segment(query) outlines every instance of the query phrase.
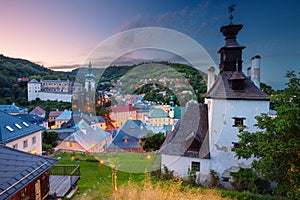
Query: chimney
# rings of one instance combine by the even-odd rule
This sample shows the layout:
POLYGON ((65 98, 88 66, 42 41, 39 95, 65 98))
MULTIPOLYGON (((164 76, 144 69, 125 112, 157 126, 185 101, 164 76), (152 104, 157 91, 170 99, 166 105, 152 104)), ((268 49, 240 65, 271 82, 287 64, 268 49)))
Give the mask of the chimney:
POLYGON ((214 84, 215 80, 215 69, 214 67, 210 67, 208 70, 207 81, 207 92, 211 89, 214 84))
POLYGON ((260 88, 260 65, 261 57, 258 55, 257 55, 252 58, 251 59, 251 80, 256 86, 256 87, 260 88))

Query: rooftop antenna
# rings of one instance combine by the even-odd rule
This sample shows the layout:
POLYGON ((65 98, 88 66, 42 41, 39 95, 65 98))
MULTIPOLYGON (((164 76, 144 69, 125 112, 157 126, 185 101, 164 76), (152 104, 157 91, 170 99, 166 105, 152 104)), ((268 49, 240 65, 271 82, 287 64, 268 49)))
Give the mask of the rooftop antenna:
POLYGON ((231 4, 228 8, 228 13, 230 13, 229 20, 230 18, 230 25, 234 24, 233 23, 232 21, 233 19, 233 15, 232 14, 235 9, 235 4, 231 4))

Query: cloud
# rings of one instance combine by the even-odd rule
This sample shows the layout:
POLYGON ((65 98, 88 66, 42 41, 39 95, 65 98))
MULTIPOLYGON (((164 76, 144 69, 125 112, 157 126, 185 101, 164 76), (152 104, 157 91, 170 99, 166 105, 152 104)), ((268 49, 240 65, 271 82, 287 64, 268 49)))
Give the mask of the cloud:
POLYGON ((75 65, 63 65, 57 66, 47 67, 55 71, 72 71, 72 70, 80 67, 82 65, 78 64, 73 64, 75 65))
POLYGON ((128 30, 134 28, 144 27, 148 26, 169 28, 175 30, 179 30, 184 33, 190 35, 195 35, 200 33, 202 28, 206 28, 210 23, 215 23, 221 19, 218 15, 211 16, 210 13, 213 8, 209 1, 205 1, 198 4, 197 6, 191 7, 186 6, 180 10, 169 12, 164 13, 156 16, 149 16, 138 14, 133 18, 125 23, 121 28, 121 31, 128 30))

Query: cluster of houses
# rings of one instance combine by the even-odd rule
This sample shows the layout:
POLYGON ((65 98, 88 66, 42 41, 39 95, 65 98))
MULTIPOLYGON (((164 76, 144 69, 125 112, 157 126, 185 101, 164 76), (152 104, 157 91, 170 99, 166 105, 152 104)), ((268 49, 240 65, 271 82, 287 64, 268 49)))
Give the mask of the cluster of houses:
MULTIPOLYGON (((0 199, 5 199, 17 195, 14 199, 19 199, 24 196, 34 199, 39 199, 44 196, 48 186, 46 181, 50 178, 47 171, 56 161, 50 158, 40 156, 36 157, 32 154, 42 155, 42 131, 56 131, 59 136, 55 151, 102 152, 143 152, 140 142, 149 132, 156 133, 160 132, 166 134, 166 139, 158 152, 161 156, 161 169, 164 165, 175 172, 178 176, 187 177, 189 169, 195 169, 199 180, 202 184, 210 180, 210 170, 214 170, 220 177, 223 184, 231 181, 231 172, 235 172, 242 168, 250 167, 253 159, 237 159, 233 150, 238 146, 238 127, 242 126, 248 131, 252 132, 257 131, 255 117, 263 113, 269 113, 269 96, 260 90, 260 56, 256 56, 251 59, 251 65, 248 76, 243 73, 242 50, 246 47, 239 44, 235 38, 244 25, 238 24, 231 24, 220 28, 225 38, 225 45, 219 49, 220 58, 219 73, 216 77, 214 66, 208 69, 207 91, 204 104, 191 101, 185 107, 175 106, 171 98, 169 105, 158 105, 135 97, 136 101, 132 101, 132 97, 127 96, 129 103, 112 106, 109 118, 113 122, 113 126, 108 126, 107 119, 78 111, 53 111, 48 114, 40 107, 36 107, 29 114, 27 109, 22 109, 14 105, 0 105, 0 180, 8 184, 0 184, 0 199), (34 177, 35 182, 27 187, 26 183, 34 177), (39 192, 33 192, 36 187, 40 188, 39 192), (26 161, 33 160, 31 164, 26 161), (19 174, 20 170, 25 173, 19 174)), ((87 77, 87 91, 95 87, 92 74, 87 77)), ((271 112, 272 117, 276 117, 276 113, 271 112)), ((43 90, 39 88, 37 92, 43 90)), ((65 92, 62 88, 60 92, 65 92)))

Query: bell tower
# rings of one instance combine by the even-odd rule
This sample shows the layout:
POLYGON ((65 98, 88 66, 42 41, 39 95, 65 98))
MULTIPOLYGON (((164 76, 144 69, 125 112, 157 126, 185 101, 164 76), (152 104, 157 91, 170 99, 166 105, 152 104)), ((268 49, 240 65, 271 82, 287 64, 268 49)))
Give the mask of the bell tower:
POLYGON ((220 31, 223 35, 225 38, 225 44, 218 52, 220 55, 220 63, 219 65, 221 74, 224 71, 242 71, 242 50, 246 47, 239 44, 236 39, 239 32, 243 27, 243 25, 241 24, 233 24, 232 20, 233 18, 232 13, 234 10, 234 4, 229 7, 230 18, 229 16, 230 22, 230 24, 226 26, 221 26, 220 31))

